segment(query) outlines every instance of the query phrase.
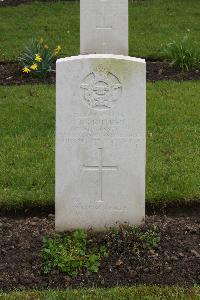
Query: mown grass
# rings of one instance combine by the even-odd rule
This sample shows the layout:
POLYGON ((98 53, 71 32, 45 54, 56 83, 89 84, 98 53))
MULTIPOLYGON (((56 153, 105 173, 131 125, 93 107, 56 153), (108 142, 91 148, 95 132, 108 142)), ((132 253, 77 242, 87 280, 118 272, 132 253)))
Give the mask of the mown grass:
POLYGON ((53 203, 54 195, 54 113, 55 109, 54 105, 55 91, 53 86, 47 86, 39 85, 37 86, 1 87, 0 90, 1 99, 0 106, 1 123, 0 128, 1 137, 0 144, 1 149, 0 156, 1 156, 0 163, 0 203, 11 207, 27 205, 43 205, 53 203))
MULTIPOLYGON (((0 60, 12 59, 17 57, 25 44, 27 44, 32 37, 44 37, 47 42, 53 47, 57 44, 61 44, 63 48, 63 55, 69 56, 79 54, 79 2, 60 2, 54 3, 36 2, 29 5, 20 5, 16 7, 0 7, 0 60)), ((164 44, 177 37, 183 36, 190 30, 190 39, 197 42, 196 47, 200 47, 200 33, 199 29, 200 7, 200 1, 192 0, 171 0, 167 1, 163 0, 149 0, 147 1, 134 1, 129 6, 129 54, 133 56, 144 57, 164 57, 165 55, 162 50, 164 44)))
POLYGON ((200 82, 172 82, 164 81, 148 85, 147 94, 147 185, 146 196, 148 200, 153 203, 171 202, 175 201, 182 202, 186 202, 192 200, 200 200, 200 137, 200 123, 199 119, 200 109, 200 103, 198 94, 200 93, 200 82))
POLYGON ((200 288, 196 286, 191 288, 171 287, 142 286, 134 287, 120 287, 108 289, 68 289, 64 291, 51 291, 53 290, 45 291, 28 291, 20 292, 0 293, 0 299, 11 300, 75 300, 84 299, 89 300, 105 300, 107 299, 120 300, 124 299, 129 300, 189 300, 200 300, 200 288))
MULTIPOLYGON (((54 200, 54 152, 55 112, 55 87, 47 85, 34 85, 32 86, 24 86, 0 87, 0 132, 1 136, 0 143, 0 206, 7 208, 24 207, 53 204, 54 200)), ((147 88, 147 168, 146 197, 148 203, 163 204, 178 202, 182 203, 200 199, 200 157, 199 153, 200 145, 200 124, 199 120, 200 110, 199 96, 200 92, 200 82, 178 82, 162 81, 164 82, 148 83, 147 88)))

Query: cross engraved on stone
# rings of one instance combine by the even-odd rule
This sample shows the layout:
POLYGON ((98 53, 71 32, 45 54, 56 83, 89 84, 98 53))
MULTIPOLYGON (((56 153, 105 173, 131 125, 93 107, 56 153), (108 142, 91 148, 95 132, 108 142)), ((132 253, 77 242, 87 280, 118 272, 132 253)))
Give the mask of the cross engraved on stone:
MULTIPOLYGON (((103 50, 105 50, 106 43, 105 38, 105 31, 110 30, 112 30, 112 26, 107 24, 106 12, 105 5, 106 4, 108 0, 99 0, 101 4, 102 8, 102 14, 100 14, 100 20, 98 20, 99 16, 98 14, 97 17, 97 25, 98 23, 100 24, 96 26, 97 31, 98 30, 102 30, 101 31, 103 35, 102 38, 103 38, 102 42, 103 50)), ((109 21, 109 18, 108 19, 109 21)))
POLYGON ((114 165, 104 165, 103 162, 103 148, 98 148, 99 152, 99 161, 98 165, 84 165, 83 168, 84 170, 89 171, 98 171, 99 175, 98 187, 99 193, 99 194, 97 202, 103 202, 103 171, 116 171, 118 170, 118 166, 114 165))

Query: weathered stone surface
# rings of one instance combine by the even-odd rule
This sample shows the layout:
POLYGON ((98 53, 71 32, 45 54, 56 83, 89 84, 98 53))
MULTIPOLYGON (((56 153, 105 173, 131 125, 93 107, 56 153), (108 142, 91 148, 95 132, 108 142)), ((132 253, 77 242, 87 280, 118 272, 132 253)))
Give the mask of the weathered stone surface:
POLYGON ((117 54, 128 55, 128 0, 81 0, 80 3, 80 53, 83 54, 100 53, 117 54))
POLYGON ((145 60, 117 55, 98 55, 87 55, 61 59, 57 60, 57 102, 56 125, 56 230, 61 231, 76 228, 85 228, 104 229, 108 227, 127 222, 133 225, 141 223, 144 219, 145 211, 145 141, 146 101, 145 97, 146 85, 145 60))

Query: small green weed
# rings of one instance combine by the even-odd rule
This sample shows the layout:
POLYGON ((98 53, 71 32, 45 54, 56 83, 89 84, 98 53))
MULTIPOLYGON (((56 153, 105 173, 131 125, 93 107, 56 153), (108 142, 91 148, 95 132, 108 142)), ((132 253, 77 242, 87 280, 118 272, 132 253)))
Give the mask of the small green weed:
POLYGON ((152 250, 156 249, 159 245, 160 241, 160 234, 157 228, 155 227, 147 229, 146 227, 139 227, 133 226, 135 227, 121 225, 119 228, 115 228, 112 232, 111 239, 111 241, 109 245, 109 249, 112 253, 114 250, 120 254, 120 253, 124 256, 136 259, 140 259, 142 257, 142 253, 146 252, 148 250, 152 250))
POLYGON ((98 272, 99 267, 101 258, 109 255, 105 246, 102 246, 98 248, 94 248, 90 249, 89 245, 91 241, 88 241, 86 231, 79 229, 69 234, 62 236, 58 235, 53 238, 44 237, 43 242, 42 255, 43 261, 42 270, 45 274, 50 272, 53 269, 57 269, 73 277, 78 275, 81 270, 85 268, 88 272, 98 272))
POLYGON ((144 233, 142 234, 140 238, 143 243, 144 248, 148 249, 149 250, 154 249, 158 247, 160 242, 160 234, 155 230, 150 229, 148 230, 144 233))
POLYGON ((189 38, 188 34, 182 38, 178 40, 174 40, 167 44, 166 49, 165 47, 164 51, 167 57, 170 61, 170 64, 174 67, 183 71, 188 71, 200 65, 200 54, 198 49, 199 49, 198 45, 193 42, 189 38))
POLYGON ((29 46, 26 46, 20 57, 18 59, 20 67, 23 73, 28 74, 44 77, 47 73, 53 71, 52 67, 56 60, 61 49, 61 46, 59 45, 54 49, 49 48, 49 46, 43 42, 43 41, 42 37, 40 40, 34 39, 31 41, 29 46))

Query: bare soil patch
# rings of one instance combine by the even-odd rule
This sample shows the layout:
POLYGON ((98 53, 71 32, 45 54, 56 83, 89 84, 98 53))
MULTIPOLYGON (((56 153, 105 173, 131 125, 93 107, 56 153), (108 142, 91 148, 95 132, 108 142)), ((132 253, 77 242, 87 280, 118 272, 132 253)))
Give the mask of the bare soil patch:
MULTIPOLYGON (((55 73, 51 73, 45 78, 31 77, 30 75, 24 74, 20 71, 17 62, 4 61, 6 62, 0 62, 0 85, 14 85, 27 84, 50 83, 55 83, 55 73)), ((200 70, 194 70, 186 72, 182 72, 178 70, 173 69, 167 62, 155 61, 147 61, 147 80, 152 82, 158 80, 174 80, 178 81, 185 80, 200 80, 200 70)))
MULTIPOLYGON (((1 6, 17 6, 21 4, 29 4, 37 0, 1 0, 0 5, 1 6)), ((60 0, 38 0, 41 2, 57 2, 60 0)), ((75 1, 73 0, 62 0, 65 1, 75 1)))
POLYGON ((0 85, 14 85, 29 84, 48 83, 54 83, 55 81, 55 73, 53 73, 49 74, 46 78, 42 78, 30 76, 29 74, 23 74, 19 68, 18 64, 15 62, 6 61, 4 62, 0 62, 0 85))
POLYGON ((112 240, 109 232, 105 233, 89 233, 97 245, 111 245, 109 249, 110 255, 102 261, 99 272, 91 274, 83 271, 81 275, 73 279, 55 270, 48 275, 41 275, 41 260, 40 253, 42 242, 42 237, 47 235, 50 236, 54 234, 54 214, 49 214, 48 216, 32 217, 19 217, 14 218, 4 217, 0 218, 0 233, 1 237, 0 244, 0 289, 6 290, 30 288, 34 289, 51 288, 64 288, 68 286, 75 287, 109 287, 117 285, 151 284, 174 285, 191 286, 189 285, 200 284, 200 216, 179 216, 173 217, 156 215, 146 216, 146 228, 156 225, 160 233, 161 239, 159 247, 154 251, 149 250, 144 252, 140 260, 135 260, 129 253, 123 239, 123 233, 120 239, 112 240))

